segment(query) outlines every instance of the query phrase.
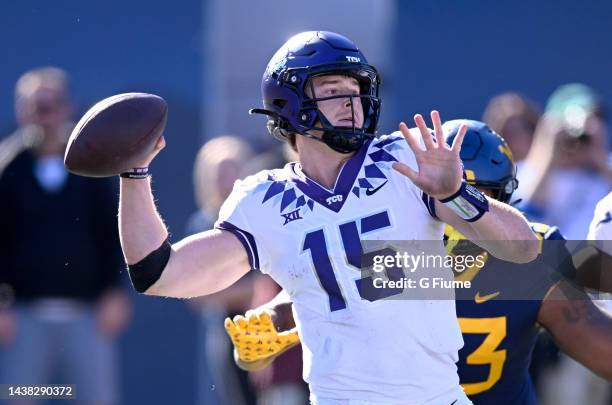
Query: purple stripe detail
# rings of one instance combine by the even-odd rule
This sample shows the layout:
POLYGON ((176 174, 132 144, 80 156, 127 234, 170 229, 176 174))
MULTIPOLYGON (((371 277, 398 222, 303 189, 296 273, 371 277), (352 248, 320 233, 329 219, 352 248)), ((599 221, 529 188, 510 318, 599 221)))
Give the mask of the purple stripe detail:
POLYGON ((284 181, 275 181, 271 183, 271 184, 266 192, 266 193, 262 201, 262 204, 274 196, 284 191, 286 182, 284 181))
POLYGON ((282 197, 280 211, 281 209, 281 212, 294 201, 295 201, 297 197, 296 196, 295 190, 294 188, 290 188, 284 192, 282 197))
POLYGON ((358 183, 360 188, 373 188, 373 186, 369 183, 367 179, 363 178, 359 178, 361 179, 358 179, 358 183))
POLYGON ((405 138, 398 136, 393 136, 395 137, 390 137, 382 141, 379 141, 372 146, 379 149, 389 144, 390 144, 405 138))
POLYGON ((438 219, 436 212, 435 203, 436 199, 428 195, 428 206, 430 214, 433 218, 438 219))
MULTIPOLYGON (((307 196, 321 205, 335 212, 339 212, 351 191, 366 156, 371 141, 369 139, 355 155, 351 157, 343 167, 339 175, 333 192, 329 191, 307 177, 298 175, 295 163, 291 163, 292 180, 298 189, 307 196), (328 204, 327 199, 338 195, 342 195, 342 198, 328 204)), ((310 207, 310 200, 308 204, 310 207)))
POLYGON ((386 177, 382 171, 374 164, 371 164, 364 167, 365 171, 365 176, 368 178, 381 178, 386 179, 386 177))
POLYGON ((297 200, 296 204, 296 208, 298 208, 306 204, 306 200, 304 196, 305 195, 301 195, 297 200))
POLYGON ((256 242, 252 234, 241 229, 230 223, 226 221, 224 221, 215 225, 215 228, 223 230, 230 232, 235 235, 242 244, 246 251, 248 256, 249 263, 252 269, 259 269, 259 259, 256 242))
POLYGON ((352 191, 354 195, 356 195, 359 199, 360 195, 360 188, 356 186, 357 187, 353 187, 352 191))
POLYGON ((393 156, 385 151, 381 149, 381 150, 371 153, 369 155, 373 162, 377 162, 386 161, 386 162, 397 161, 397 159, 393 156))
POLYGON ((426 207, 431 217, 438 219, 435 209, 435 199, 427 194, 423 192, 422 193, 422 200, 426 207))

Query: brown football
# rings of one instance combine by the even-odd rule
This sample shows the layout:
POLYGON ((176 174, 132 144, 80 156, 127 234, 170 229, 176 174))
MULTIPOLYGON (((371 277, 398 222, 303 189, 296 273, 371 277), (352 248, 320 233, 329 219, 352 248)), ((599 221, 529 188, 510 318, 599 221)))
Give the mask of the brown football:
POLYGON ((74 174, 90 177, 103 177, 114 176, 133 168, 147 156, 153 149, 157 141, 162 134, 167 120, 167 104, 163 98, 152 94, 142 93, 124 93, 107 98, 99 102, 86 112, 77 124, 72 132, 65 152, 64 161, 66 168, 74 174))

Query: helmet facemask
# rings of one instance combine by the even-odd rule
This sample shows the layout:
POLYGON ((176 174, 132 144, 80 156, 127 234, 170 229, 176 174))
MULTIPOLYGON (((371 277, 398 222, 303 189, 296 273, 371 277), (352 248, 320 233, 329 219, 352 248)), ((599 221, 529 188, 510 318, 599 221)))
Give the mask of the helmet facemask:
POLYGON ((288 109, 295 104, 293 109, 284 113, 272 113, 271 109, 252 111, 266 114, 270 116, 268 127, 271 133, 277 137, 283 137, 292 132, 324 143, 336 151, 342 153, 350 153, 359 149, 367 140, 375 136, 380 110, 380 100, 378 93, 380 82, 379 76, 375 68, 369 65, 361 63, 338 62, 319 65, 306 68, 297 68, 287 69, 279 73, 276 78, 279 86, 288 90, 296 102, 292 103, 288 100, 280 99, 273 100, 273 108, 284 110, 287 105, 288 109), (341 94, 325 97, 317 97, 312 78, 330 75, 340 75, 355 78, 359 84, 360 90, 359 94, 341 94), (346 99, 350 104, 352 126, 334 126, 319 108, 319 103, 334 99, 346 99), (363 116, 363 123, 360 129, 355 124, 355 108, 362 108, 363 116), (357 97, 361 102, 361 107, 356 106, 357 97))
POLYGON ((380 101, 378 97, 378 89, 379 79, 375 70, 366 65, 355 67, 346 66, 349 69, 327 70, 321 73, 308 72, 302 99, 299 117, 303 124, 298 133, 304 135, 317 134, 319 139, 336 151, 342 153, 348 153, 358 150, 368 138, 374 138, 380 105, 380 101), (323 97, 317 95, 314 84, 314 78, 330 75, 339 75, 353 78, 359 83, 359 94, 339 94, 323 97), (336 99, 346 100, 350 108, 350 126, 334 126, 320 107, 320 103, 336 99), (358 122, 358 114, 363 117, 362 122, 358 122))

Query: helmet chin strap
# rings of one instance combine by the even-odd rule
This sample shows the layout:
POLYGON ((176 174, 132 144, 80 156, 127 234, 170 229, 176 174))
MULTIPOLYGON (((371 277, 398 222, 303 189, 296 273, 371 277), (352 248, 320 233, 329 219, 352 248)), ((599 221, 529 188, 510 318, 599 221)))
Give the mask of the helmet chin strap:
MULTIPOLYGON (((319 130, 323 133, 320 139, 309 134, 301 133, 301 134, 324 143, 335 151, 344 154, 351 153, 360 149, 365 140, 365 134, 355 132, 355 114, 353 101, 353 97, 348 97, 351 110, 352 125, 350 133, 342 132, 344 128, 340 128, 333 126, 323 113, 317 108, 315 108, 318 120, 323 127, 319 130)), ((313 81, 311 79, 308 83, 313 99, 317 100, 313 81)))
MULTIPOLYGON (((323 143, 335 151, 344 154, 351 153, 360 149, 366 138, 365 134, 355 132, 354 120, 349 132, 342 132, 350 128, 334 127, 320 110, 316 110, 318 119, 322 126, 322 128, 314 128, 314 130, 321 131, 323 136, 319 137, 316 137, 308 133, 299 133, 302 135, 323 143)), ((352 109, 352 102, 351 107, 352 113, 355 113, 352 109)))

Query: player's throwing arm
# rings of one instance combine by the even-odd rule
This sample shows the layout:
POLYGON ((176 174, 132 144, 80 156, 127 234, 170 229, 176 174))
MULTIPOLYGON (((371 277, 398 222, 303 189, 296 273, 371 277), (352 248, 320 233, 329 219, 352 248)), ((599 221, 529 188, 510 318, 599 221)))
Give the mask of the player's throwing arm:
POLYGON ((79 175, 93 177, 121 176, 119 215, 119 227, 122 248, 133 284, 137 291, 148 294, 179 297, 189 297, 209 294, 228 287, 251 268, 247 254, 238 237, 226 231, 216 230, 194 235, 173 245, 169 243, 167 229, 156 209, 147 168, 153 159, 166 145, 162 135, 167 117, 167 104, 161 97, 144 93, 127 93, 117 95, 101 101, 91 108, 77 124, 70 138, 64 161, 68 170, 79 175))

